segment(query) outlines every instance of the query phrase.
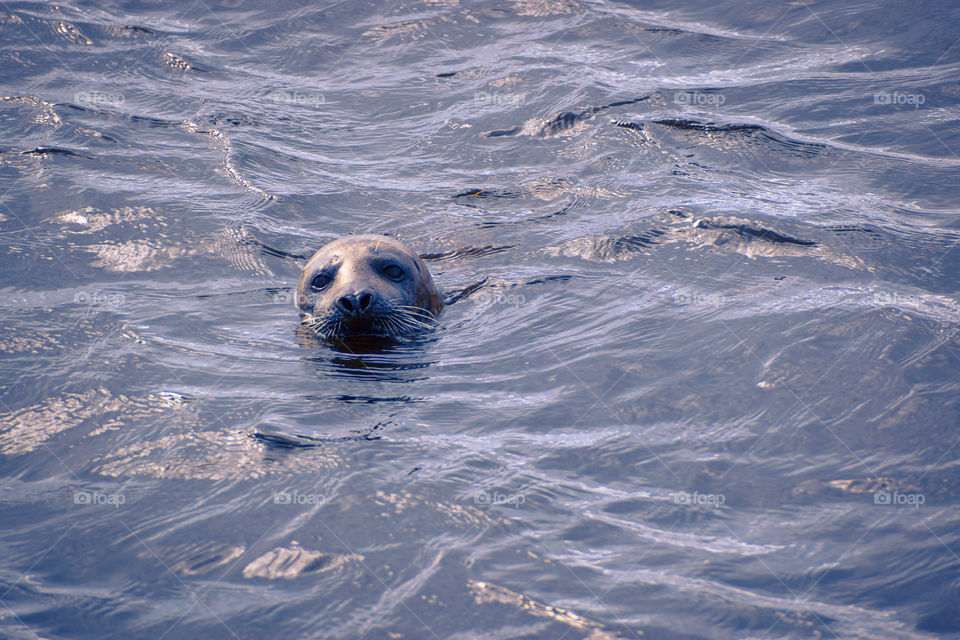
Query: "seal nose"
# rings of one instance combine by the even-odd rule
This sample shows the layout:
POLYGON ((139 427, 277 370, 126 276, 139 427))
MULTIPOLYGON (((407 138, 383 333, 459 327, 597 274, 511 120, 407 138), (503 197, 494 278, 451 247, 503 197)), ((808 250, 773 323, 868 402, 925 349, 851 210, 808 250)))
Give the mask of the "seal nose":
POLYGON ((373 300, 373 294, 367 291, 344 295, 337 299, 337 306, 345 313, 358 316, 364 314, 370 307, 373 300))

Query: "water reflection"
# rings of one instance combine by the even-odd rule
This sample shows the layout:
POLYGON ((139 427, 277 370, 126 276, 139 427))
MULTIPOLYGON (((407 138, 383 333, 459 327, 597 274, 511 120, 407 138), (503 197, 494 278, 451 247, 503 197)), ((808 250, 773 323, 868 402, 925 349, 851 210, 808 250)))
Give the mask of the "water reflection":
POLYGON ((339 339, 323 340, 301 324, 295 332, 298 345, 309 353, 300 357, 302 361, 311 365, 318 377, 330 376, 382 382, 413 382, 427 378, 426 371, 436 361, 429 358, 429 348, 437 339, 436 335, 402 339, 387 337, 359 337, 346 340, 339 339))
POLYGON ((658 3, 523 0, 347 3, 124 3, 4 3, 0 18, 3 81, 0 220, 0 459, 1 637, 102 637, 104 625, 129 638, 341 638, 931 637, 957 634, 958 358, 960 342, 956 84, 958 8, 933 2, 905 19, 898 3, 764 2, 658 3), (302 262, 332 238, 360 232, 391 232, 423 250, 448 298, 441 331, 404 342, 321 342, 297 324, 292 298, 302 262), (106 493, 114 502, 79 504, 74 497, 106 493), (876 99, 922 92, 910 105, 876 99))

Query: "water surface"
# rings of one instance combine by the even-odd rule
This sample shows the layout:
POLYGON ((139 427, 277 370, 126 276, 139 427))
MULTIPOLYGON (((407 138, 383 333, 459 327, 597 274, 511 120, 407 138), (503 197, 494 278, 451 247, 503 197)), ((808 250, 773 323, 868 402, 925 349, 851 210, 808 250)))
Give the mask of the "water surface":
POLYGON ((460 1, 331 3, 13 1, 0 7, 0 264, 3 269, 0 346, 0 636, 12 638, 927 638, 960 636, 959 251, 960 11, 950 3, 460 1), (298 331, 292 293, 304 259, 333 237, 360 232, 393 233, 422 253, 449 300, 440 331, 411 343, 360 354, 322 347, 298 331))

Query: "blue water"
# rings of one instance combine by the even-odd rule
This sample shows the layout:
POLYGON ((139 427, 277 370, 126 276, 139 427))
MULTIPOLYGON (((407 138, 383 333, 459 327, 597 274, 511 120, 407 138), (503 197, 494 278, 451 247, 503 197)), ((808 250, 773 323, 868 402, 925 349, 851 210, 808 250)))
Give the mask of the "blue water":
POLYGON ((950 3, 466 1, 275 4, 192 2, 0 3, 0 558, 0 638, 300 638, 396 639, 960 638, 960 228, 960 7, 950 3), (332 238, 359 232, 392 233, 422 253, 449 302, 439 331, 406 344, 357 354, 319 345, 299 330, 293 292, 304 259, 332 238))

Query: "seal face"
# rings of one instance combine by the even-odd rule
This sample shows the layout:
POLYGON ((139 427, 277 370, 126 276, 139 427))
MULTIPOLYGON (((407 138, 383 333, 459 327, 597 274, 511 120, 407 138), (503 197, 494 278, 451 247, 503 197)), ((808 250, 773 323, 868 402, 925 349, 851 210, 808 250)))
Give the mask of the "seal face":
POLYGON ((396 337, 407 336, 437 326, 436 318, 443 309, 441 297, 425 264, 411 249, 398 240, 383 235, 358 235, 338 239, 324 246, 310 259, 301 272, 296 299, 302 322, 319 337, 326 339, 341 339, 357 337, 396 337))

